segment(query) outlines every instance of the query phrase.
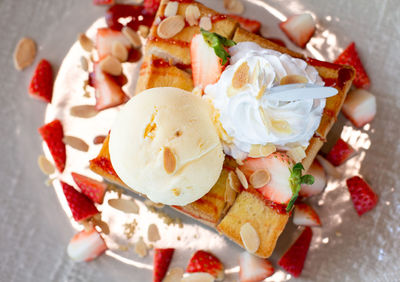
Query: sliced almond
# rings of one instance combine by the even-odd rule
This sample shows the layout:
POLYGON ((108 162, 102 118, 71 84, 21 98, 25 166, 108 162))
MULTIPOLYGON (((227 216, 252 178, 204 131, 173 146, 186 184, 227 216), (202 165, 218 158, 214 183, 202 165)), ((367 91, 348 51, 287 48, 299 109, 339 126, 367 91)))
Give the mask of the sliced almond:
POLYGON ((297 147, 292 148, 287 151, 288 156, 296 163, 301 162, 306 156, 305 150, 301 146, 297 146, 297 147))
POLYGON ((159 209, 164 207, 165 205, 160 203, 156 203, 150 200, 146 199, 144 202, 144 204, 148 207, 154 207, 159 209))
POLYGON ((153 242, 155 242, 161 239, 157 225, 153 224, 150 224, 148 228, 148 241, 153 242))
POLYGON ((66 145, 68 145, 73 148, 80 151, 86 152, 89 150, 89 146, 86 142, 81 139, 77 137, 71 136, 64 136, 63 141, 66 145))
POLYGON ((55 172, 55 168, 54 166, 45 156, 41 155, 38 158, 37 163, 38 161, 38 165, 42 172, 47 175, 53 174, 55 172))
POLYGON ((148 27, 144 25, 140 25, 138 28, 138 32, 143 38, 147 38, 148 35, 150 30, 149 27, 148 27))
POLYGON ((110 231, 109 227, 107 223, 101 220, 95 222, 96 226, 97 226, 102 230, 100 231, 106 235, 107 235, 111 232, 110 231))
POLYGON ((92 40, 85 35, 87 34, 81 33, 78 34, 78 39, 81 46, 85 51, 90 52, 91 52, 94 46, 94 44, 92 40))
POLYGON ((94 105, 77 105, 79 106, 74 106, 70 108, 70 115, 75 117, 84 118, 90 118, 96 116, 98 113, 94 105))
POLYGON ((253 172, 249 178, 250 183, 255 189, 260 188, 266 185, 270 182, 271 176, 270 178, 270 174, 267 170, 263 169, 258 169, 260 170, 256 170, 254 173, 253 172))
POLYGON ((205 272, 197 272, 195 273, 190 273, 180 280, 182 282, 211 282, 215 281, 215 277, 210 274, 205 272))
POLYGON ((115 41, 114 43, 113 41, 112 47, 111 54, 120 61, 123 62, 125 62, 128 58, 128 51, 126 47, 119 41, 115 41))
POLYGON ((157 29, 157 33, 160 38, 167 39, 172 37, 179 33, 184 28, 185 24, 184 17, 180 15, 176 15, 171 17, 166 18, 160 22, 157 29))
POLYGON ((87 71, 88 71, 89 64, 88 66, 88 60, 85 58, 87 57, 81 56, 80 61, 82 70, 87 71))
POLYGON ((244 224, 243 224, 240 229, 240 235, 245 248, 249 253, 255 253, 259 248, 260 244, 260 240, 258 235, 256 231, 252 225, 248 222, 244 224))
POLYGON ((144 242, 142 237, 140 237, 138 241, 137 241, 135 245, 135 249, 134 249, 136 253, 137 254, 141 257, 145 257, 147 254, 148 248, 145 242, 144 242))
POLYGON ((27 67, 31 65, 33 63, 36 56, 36 44, 32 39, 24 37, 20 39, 16 46, 13 57, 14 61, 15 68, 18 70, 22 70, 27 67))
POLYGON ((235 173, 236 172, 230 171, 228 174, 227 181, 231 189, 232 189, 237 192, 241 191, 240 190, 240 181, 238 177, 235 173))
POLYGON ((300 75, 285 75, 280 81, 280 85, 294 84, 303 83, 307 83, 308 81, 309 80, 305 77, 300 75))
POLYGON ((244 7, 243 3, 239 0, 224 0, 224 6, 226 10, 230 13, 241 15, 244 11, 244 7))
POLYGON ((139 212, 139 207, 133 199, 125 199, 119 198, 121 199, 112 199, 108 200, 108 204, 112 207, 123 212, 128 213, 138 214, 139 212))
POLYGON ((164 12, 164 16, 167 17, 171 17, 176 15, 178 10, 179 4, 179 3, 175 1, 172 1, 168 2, 165 8, 164 12))
POLYGON ((225 202, 229 205, 227 206, 231 206, 236 198, 237 192, 233 188, 229 182, 228 178, 226 181, 226 187, 224 197, 225 202))
POLYGON ((232 86, 236 89, 240 89, 248 83, 250 78, 249 71, 249 67, 247 63, 248 62, 243 62, 237 69, 232 79, 232 86))
POLYGON ((174 267, 169 270, 165 277, 162 281, 165 282, 176 282, 181 281, 182 277, 183 277, 184 271, 183 269, 178 267, 174 267))
POLYGON ((199 26, 205 30, 208 31, 212 29, 212 25, 211 18, 207 16, 204 16, 200 18, 199 26))
POLYGON ((133 47, 137 48, 141 47, 142 43, 140 38, 137 32, 129 27, 127 26, 126 26, 122 28, 122 32, 132 45, 133 47))
POLYGON ((248 182, 246 177, 242 171, 238 168, 237 169, 236 167, 235 172, 242 186, 246 189, 248 189, 248 182))
POLYGON ((176 159, 174 154, 170 148, 168 147, 164 147, 163 159, 164 164, 164 168, 167 173, 170 174, 174 172, 176 168, 176 159))
POLYGON ((113 56, 109 55, 102 60, 101 61, 99 65, 101 70, 104 72, 114 76, 118 76, 122 74, 122 66, 119 60, 113 56))
POLYGON ((263 145, 259 144, 255 144, 251 146, 249 154, 249 157, 257 158, 260 157, 265 157, 275 152, 276 150, 276 149, 275 145, 271 144, 263 145))
POLYGON ((200 11, 197 5, 192 4, 188 6, 187 7, 185 11, 185 18, 187 22, 188 22, 190 26, 193 26, 198 24, 198 21, 201 15, 200 11))

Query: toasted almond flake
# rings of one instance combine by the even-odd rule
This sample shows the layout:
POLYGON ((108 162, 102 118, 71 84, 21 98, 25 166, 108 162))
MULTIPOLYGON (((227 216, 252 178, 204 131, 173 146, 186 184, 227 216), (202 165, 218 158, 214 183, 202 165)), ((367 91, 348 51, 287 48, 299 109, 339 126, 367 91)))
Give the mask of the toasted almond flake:
POLYGON ((249 156, 250 157, 255 157, 253 158, 261 157, 265 157, 276 151, 276 149, 275 145, 271 144, 262 145, 260 144, 253 144, 250 149, 249 156))
POLYGON ((96 136, 93 140, 93 144, 97 145, 99 144, 103 144, 107 136, 103 135, 100 135, 96 136))
POLYGON ((91 52, 94 46, 93 41, 89 38, 83 33, 79 33, 78 35, 78 39, 81 46, 85 51, 90 52, 91 52))
POLYGON ((144 202, 144 204, 148 207, 162 208, 166 205, 160 203, 156 203, 150 200, 146 199, 144 202))
POLYGON ((226 183, 226 187, 224 197, 225 202, 229 205, 227 206, 231 206, 236 198, 237 193, 231 185, 230 181, 227 178, 226 183))
POLYGON ((66 145, 68 145, 73 148, 80 151, 86 152, 89 150, 89 146, 86 142, 81 139, 77 137, 71 136, 64 136, 63 141, 66 145))
POLYGON ((77 105, 79 106, 74 106, 70 108, 70 115, 75 117, 84 118, 90 118, 96 116, 98 113, 98 111, 96 110, 94 105, 77 105))
POLYGON ((97 226, 102 230, 100 231, 106 235, 107 235, 111 232, 110 231, 109 227, 107 223, 101 220, 95 222, 96 226, 97 226))
POLYGON ((248 83, 250 78, 249 75, 249 67, 247 63, 248 62, 243 62, 237 69, 232 79, 232 84, 233 88, 238 89, 240 89, 248 83))
POLYGON ((99 65, 101 70, 104 72, 114 76, 118 76, 122 74, 122 66, 119 60, 113 56, 109 55, 102 60, 101 60, 99 65))
POLYGON ((172 2, 168 2, 165 8, 164 12, 164 16, 167 17, 171 17, 176 15, 178 10, 179 4, 178 2, 174 1, 172 2))
POLYGON ((285 75, 280 81, 280 85, 294 84, 301 83, 307 83, 308 81, 309 80, 305 77, 300 75, 285 75))
POLYGON ((88 71, 88 59, 87 61, 86 57, 82 56, 81 55, 80 60, 82 70, 87 71, 88 71))
POLYGON ((210 17, 206 16, 204 16, 200 18, 200 20, 199 24, 200 28, 204 28, 203 29, 208 31, 212 29, 212 23, 210 17))
POLYGON ((198 272, 194 273, 191 273, 181 279, 181 282, 211 282, 215 281, 214 276, 211 275, 211 274, 204 272, 198 272))
POLYGON ((164 147, 163 159, 164 161, 164 168, 167 173, 170 174, 174 172, 176 168, 176 159, 174 154, 170 148, 168 147, 164 147))
POLYGON ((224 6, 226 10, 230 13, 241 15, 244 11, 244 7, 243 3, 239 0, 224 0, 224 6))
POLYGON ((54 173, 55 172, 55 168, 54 166, 45 156, 41 155, 38 158, 37 162, 40 169, 44 174, 49 175, 54 173))
POLYGON ((161 239, 157 225, 153 224, 150 224, 148 228, 148 241, 153 242, 155 242, 161 239))
POLYGON ((301 162, 306 156, 305 150, 301 146, 297 146, 297 147, 292 148, 287 151, 288 156, 296 163, 301 162))
POLYGON ((147 251, 148 249, 146 243, 144 242, 142 237, 140 237, 138 241, 137 241, 135 245, 135 249, 134 249, 136 254, 137 254, 141 257, 145 257, 147 255, 147 251))
POLYGON ((187 7, 185 11, 185 16, 186 20, 189 24, 191 26, 197 25, 200 17, 201 16, 199 8, 198 9, 197 5, 192 4, 188 6, 187 7))
POLYGON ((249 178, 249 181, 252 186, 257 189, 258 188, 260 188, 266 185, 270 182, 271 176, 270 178, 270 174, 267 170, 263 169, 258 169, 260 170, 256 170, 254 173, 253 172, 249 178))
POLYGON ((176 282, 181 280, 183 276, 184 272, 183 268, 175 267, 170 269, 163 280, 163 282, 176 282))
POLYGON ((266 144, 268 145, 263 145, 261 148, 261 155, 265 157, 268 156, 273 153, 276 152, 276 146, 272 144, 266 144))
POLYGON ((37 49, 36 48, 36 43, 30 38, 22 37, 19 41, 16 46, 13 56, 14 61, 14 65, 17 70, 22 70, 29 66, 33 63, 36 56, 37 49))
POLYGON ((256 231, 252 225, 248 222, 244 224, 243 224, 240 229, 240 235, 245 248, 249 253, 254 253, 259 249, 260 241, 259 237, 256 231))
POLYGON ((237 169, 236 167, 235 172, 242 186, 246 189, 248 189, 248 182, 246 177, 242 171, 238 168, 237 169))
POLYGON ((240 179, 239 181, 238 177, 235 172, 231 171, 228 174, 227 180, 228 180, 231 189, 232 189, 237 192, 239 192, 240 188, 240 179))
POLYGON ((139 210, 139 207, 133 199, 125 199, 119 198, 121 199, 112 199, 108 200, 108 204, 112 207, 123 212, 128 213, 138 214, 139 210))
POLYGON ((143 38, 147 38, 148 35, 150 30, 149 27, 148 27, 144 25, 140 25, 138 28, 138 32, 143 38))
POLYGON ((119 41, 115 41, 114 43, 113 41, 112 47, 111 54, 121 62, 125 62, 128 58, 128 51, 126 47, 119 41))
POLYGON ((181 193, 180 189, 176 188, 172 189, 172 191, 175 196, 179 196, 181 193))
POLYGON ((157 29, 157 33, 160 38, 167 39, 172 37, 179 33, 184 28, 185 24, 184 17, 180 15, 176 15, 171 17, 166 18, 160 22, 157 29))
POLYGON ((141 47, 142 43, 140 38, 137 32, 129 27, 127 26, 126 26, 122 28, 122 32, 132 45, 133 47, 137 48, 141 47))

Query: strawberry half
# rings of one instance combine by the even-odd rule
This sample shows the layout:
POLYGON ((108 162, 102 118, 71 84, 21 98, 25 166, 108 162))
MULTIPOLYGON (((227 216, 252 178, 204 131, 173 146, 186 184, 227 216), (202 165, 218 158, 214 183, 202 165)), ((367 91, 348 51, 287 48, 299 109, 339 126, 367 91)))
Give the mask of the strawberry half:
POLYGON ((318 160, 315 159, 308 170, 307 173, 313 176, 315 181, 312 185, 303 184, 301 185, 301 189, 299 195, 303 197, 309 197, 321 193, 325 187, 327 182, 325 170, 324 169, 318 160))
POLYGON ((355 176, 350 178, 346 181, 348 189, 351 195, 352 200, 355 208, 359 216, 360 216, 369 211, 375 207, 378 201, 378 197, 369 185, 359 176, 355 176))
POLYGON ((298 46, 304 48, 313 35, 315 31, 315 23, 313 18, 308 12, 303 14, 295 15, 289 18, 285 21, 280 23, 280 27, 284 33, 288 36, 290 40, 298 46))
POLYGON ((93 0, 93 4, 96 5, 112 5, 114 4, 114 0, 93 0))
POLYGON ((154 251, 154 256, 153 265, 154 269, 153 274, 153 282, 161 282, 166 274, 171 261, 174 253, 175 249, 171 248, 159 249, 161 248, 156 248, 154 251))
POLYGON ((295 207, 293 219, 293 223, 297 225, 306 226, 321 226, 321 222, 319 217, 315 210, 312 207, 307 204, 303 203, 298 203, 294 205, 296 206, 295 207))
POLYGON ((161 0, 144 0, 143 5, 146 13, 151 15, 155 15, 159 7, 161 0))
POLYGON ((259 258, 247 252, 242 252, 239 258, 239 264, 240 268, 239 275, 240 282, 256 282, 261 281, 270 276, 274 273, 274 268, 270 262, 266 259, 259 258))
POLYGON ((52 68, 50 64, 46 59, 42 59, 37 66, 35 70, 29 86, 29 94, 33 97, 48 103, 50 103, 52 99, 53 85, 53 75, 52 68))
POLYGON ((354 80, 353 83, 357 88, 368 88, 370 85, 370 80, 360 59, 354 42, 352 42, 339 56, 334 62, 336 64, 340 64, 353 66, 354 67, 356 71, 356 75, 354 80))
POLYGON ((342 139, 340 137, 335 144, 326 156, 326 159, 331 162, 334 166, 338 166, 345 162, 347 160, 354 154, 355 150, 347 143, 342 139))
POLYGON ((210 274, 219 281, 223 280, 224 276, 224 267, 220 260, 216 257, 210 253, 202 250, 199 250, 193 254, 185 271, 190 273, 199 272, 206 272, 210 274))
POLYGON ((66 160, 66 147, 63 141, 64 135, 63 131, 63 127, 60 121, 57 119, 39 128, 38 130, 43 139, 46 143, 53 158, 56 166, 59 171, 62 172, 64 171, 66 160))
POLYGON ((63 191, 67 201, 72 213, 74 220, 78 222, 93 216, 99 213, 99 212, 91 200, 86 196, 78 191, 70 185, 60 180, 62 187, 63 191))
POLYGON ((111 55, 112 51, 112 47, 115 42, 119 42, 121 43, 127 48, 128 52, 131 48, 131 45, 128 39, 121 31, 117 31, 109 28, 100 28, 97 30, 96 39, 96 47, 98 54, 100 60, 107 56, 107 55, 111 55))
POLYGON ((69 243, 67 248, 67 252, 70 258, 74 260, 79 262, 86 261, 90 261, 96 258, 102 254, 102 253, 108 249, 103 238, 101 236, 95 229, 87 231, 84 230, 74 235, 69 243))
POLYGON ((305 260, 308 252, 312 237, 312 231, 310 227, 306 227, 298 238, 291 246, 281 258, 278 263, 285 271, 291 274, 295 277, 299 277, 303 269, 305 260))
POLYGON ((248 31, 253 33, 257 33, 259 32, 261 27, 261 23, 259 21, 246 18, 237 15, 231 14, 228 15, 228 16, 234 19, 239 23, 240 27, 248 31))
POLYGON ((357 127, 361 127, 373 120, 376 114, 376 99, 374 95, 367 91, 362 89, 357 89, 349 92, 343 105, 342 111, 345 116, 357 127))
POLYGON ((108 186, 107 185, 106 183, 98 181, 80 174, 72 172, 71 174, 75 182, 80 189, 82 193, 88 197, 93 201, 96 203, 101 204, 103 203, 104 196, 108 186))

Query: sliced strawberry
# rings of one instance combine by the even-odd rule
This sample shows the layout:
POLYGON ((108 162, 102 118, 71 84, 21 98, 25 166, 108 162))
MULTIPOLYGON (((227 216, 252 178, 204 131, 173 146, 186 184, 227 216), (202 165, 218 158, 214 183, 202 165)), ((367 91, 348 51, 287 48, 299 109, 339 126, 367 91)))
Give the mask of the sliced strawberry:
POLYGON ((326 159, 331 162, 334 166, 338 166, 345 162, 346 161, 354 154, 355 150, 347 143, 342 139, 340 137, 335 144, 326 156, 326 159))
POLYGON ((291 274, 295 277, 299 277, 303 269, 304 264, 311 241, 312 237, 312 231, 310 227, 306 227, 298 238, 291 246, 281 258, 278 263, 284 270, 291 274))
POLYGON ((62 172, 64 171, 66 160, 66 147, 63 141, 64 135, 63 131, 63 127, 60 121, 57 119, 39 128, 38 130, 43 139, 46 143, 53 158, 56 166, 59 171, 62 172))
POLYGON ((86 196, 78 191, 70 185, 64 182, 60 181, 62 186, 63 190, 65 196, 72 213, 74 219, 78 222, 93 216, 99 213, 99 212, 91 200, 86 196))
POLYGON ((197 34, 192 39, 190 48, 191 54, 192 73, 193 77, 194 85, 200 89, 204 90, 207 85, 216 83, 218 80, 224 68, 221 63, 221 59, 216 55, 214 49, 209 46, 205 41, 202 34, 197 34))
POLYGON ((50 103, 52 99, 53 85, 53 77, 52 68, 50 64, 46 59, 42 59, 37 66, 35 70, 29 86, 29 94, 33 97, 41 100, 45 102, 50 103))
POLYGON ((161 0, 144 0, 143 5, 146 13, 150 14, 151 15, 155 15, 157 11, 160 4, 161 0))
POLYGON ((199 250, 193 254, 185 271, 190 273, 199 272, 206 272, 214 276, 218 281, 223 280, 224 276, 224 267, 220 260, 216 257, 210 253, 202 250, 199 250))
POLYGON ((370 80, 360 59, 354 42, 352 42, 339 56, 334 62, 334 63, 338 64, 349 65, 354 67, 356 71, 356 75, 354 80, 353 83, 357 88, 368 88, 370 85, 370 80))
POLYGON ((362 89, 358 89, 352 91, 348 93, 347 97, 343 105, 342 111, 345 116, 357 127, 361 127, 373 120, 376 114, 376 99, 374 95, 367 91, 362 89))
POLYGON ((298 203, 294 205, 296 206, 295 207, 293 219, 293 223, 297 225, 308 226, 321 226, 321 222, 319 217, 315 210, 310 206, 308 204, 302 203, 298 203))
POLYGON ((100 111, 102 110, 120 105, 128 101, 129 97, 125 94, 121 87, 118 83, 116 78, 110 75, 103 72, 100 68, 99 63, 94 63, 94 86, 96 90, 95 94, 96 98, 96 109, 100 111))
POLYGON ((240 27, 250 32, 254 33, 258 33, 261 27, 261 23, 259 21, 246 18, 237 15, 231 14, 228 15, 228 16, 234 19, 239 23, 240 27))
POLYGON ((118 42, 117 41, 121 43, 126 47, 128 51, 131 49, 131 45, 128 39, 121 31, 117 31, 109 28, 100 28, 97 30, 96 41, 96 47, 98 54, 100 60, 107 56, 107 55, 111 55, 114 42, 118 42))
POLYGON ((346 181, 354 206, 359 216, 369 211, 375 207, 378 201, 378 197, 369 185, 359 176, 355 176, 350 178, 346 181))
POLYGON ((107 184, 103 182, 98 181, 80 174, 72 172, 71 174, 75 182, 80 189, 83 194, 84 194, 96 203, 101 204, 103 203, 104 196, 107 189, 107 184))
POLYGON ((153 268, 154 268, 153 275, 153 282, 161 282, 166 274, 171 261, 174 253, 175 249, 171 248, 159 249, 161 248, 157 248, 153 251, 155 251, 154 255, 153 268))
POLYGON ((298 46, 304 48, 310 39, 313 35, 315 31, 315 23, 313 18, 308 12, 303 14, 295 15, 289 18, 284 22, 280 22, 280 27, 284 33, 288 36, 290 40, 298 46))
POLYGON ((93 0, 93 4, 96 5, 112 5, 114 4, 114 0, 93 0))
POLYGON ((314 183, 311 185, 303 184, 301 185, 301 189, 299 195, 303 197, 309 197, 321 193, 325 187, 327 182, 325 170, 318 160, 315 159, 310 167, 307 172, 307 174, 313 175, 314 179, 314 183))
POLYGON ((239 260, 239 264, 240 268, 239 275, 240 282, 256 282, 261 281, 270 276, 274 273, 274 268, 270 262, 266 259, 259 258, 247 252, 244 252, 240 254, 239 260))
POLYGON ((265 169, 269 172, 271 177, 270 182, 266 185, 257 190, 262 193, 265 198, 274 202, 284 204, 288 204, 293 194, 289 181, 290 175, 290 170, 294 163, 285 153, 281 152, 276 152, 266 157, 256 158, 248 158, 244 160, 243 164, 240 168, 247 178, 250 179, 250 176, 256 171, 261 169, 265 169))
POLYGON ((103 238, 101 236, 95 229, 87 231, 84 230, 74 235, 69 243, 67 248, 67 252, 70 258, 74 260, 79 262, 86 261, 91 261, 99 256, 108 249, 103 238))

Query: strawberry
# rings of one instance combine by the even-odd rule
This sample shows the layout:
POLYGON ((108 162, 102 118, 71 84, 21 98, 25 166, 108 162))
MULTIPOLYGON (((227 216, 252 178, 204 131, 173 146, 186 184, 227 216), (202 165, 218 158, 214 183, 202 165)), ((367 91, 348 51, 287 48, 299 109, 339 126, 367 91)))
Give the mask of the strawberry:
POLYGON ((321 193, 325 187, 327 182, 326 175, 324 169, 318 160, 315 159, 308 170, 307 173, 313 176, 315 180, 314 184, 310 185, 304 184, 301 185, 300 196, 304 197, 308 197, 321 193))
POLYGON ((93 4, 96 5, 112 5, 114 4, 114 0, 93 0, 93 4))
POLYGON ((219 281, 224 279, 224 267, 220 260, 216 257, 210 253, 202 250, 199 250, 193 254, 185 271, 190 273, 199 272, 206 272, 210 274, 219 281))
POLYGON ((240 254, 239 260, 239 264, 240 268, 239 275, 240 282, 256 282, 261 281, 270 276, 274 273, 274 268, 270 262, 266 259, 260 258, 253 255, 247 252, 244 252, 240 254))
POLYGON ((244 160, 243 165, 239 167, 248 179, 256 171, 262 169, 266 169, 270 174, 271 179, 270 179, 269 183, 262 187, 257 190, 267 199, 278 203, 287 204, 290 200, 293 194, 289 181, 289 179, 291 174, 290 170, 294 164, 292 160, 284 153, 280 152, 275 152, 266 157, 256 158, 248 158, 244 160))
POLYGON ((107 247, 104 240, 98 232, 94 228, 88 231, 84 230, 74 235, 69 243, 67 248, 67 252, 70 258, 74 260, 79 262, 86 261, 90 261, 96 258, 100 255, 107 250, 107 247))
POLYGON ((356 49, 356 46, 354 42, 352 42, 338 57, 334 62, 336 64, 340 64, 353 66, 354 67, 356 71, 356 75, 354 80, 353 83, 357 88, 368 88, 370 85, 370 80, 359 57, 358 53, 356 49))
POLYGON ((237 15, 231 14, 228 15, 228 16, 234 19, 239 23, 240 27, 250 32, 254 33, 258 33, 261 27, 261 23, 259 21, 246 18, 237 15))
POLYGON ((143 4, 145 12, 148 14, 153 15, 155 15, 157 11, 160 4, 161 0, 144 0, 143 4))
POLYGON ((306 227, 297 239, 286 252, 281 258, 278 263, 284 270, 291 274, 295 277, 299 277, 303 269, 304 264, 307 254, 311 242, 312 236, 312 231, 310 227, 306 227))
POLYGON ((88 197, 94 202, 100 204, 104 203, 103 202, 104 196, 107 189, 107 184, 103 182, 98 181, 80 174, 72 172, 71 174, 75 182, 80 189, 82 193, 88 197))
POLYGON ((341 138, 339 138, 335 144, 326 156, 326 159, 331 162, 334 166, 338 166, 340 165, 350 158, 354 153, 355 152, 353 148, 341 138))
POLYGON ((52 99, 53 85, 53 77, 52 68, 50 64, 46 59, 42 59, 37 66, 35 70, 29 86, 29 94, 33 97, 41 100, 50 104, 52 99))
POLYGON ((313 35, 315 31, 315 23, 312 16, 308 12, 303 14, 295 15, 289 18, 285 21, 280 23, 280 27, 284 33, 288 36, 290 40, 298 46, 304 48, 310 39, 313 35))
POLYGON ((378 201, 378 197, 368 184, 359 176, 355 176, 350 178, 346 181, 354 206, 359 216, 369 211, 375 207, 378 201))
POLYGON ((171 261, 174 253, 175 249, 171 248, 167 248, 163 249, 159 248, 156 248, 154 254, 153 269, 154 267, 153 276, 153 282, 161 282, 166 274, 171 261))
POLYGON ((96 100, 96 109, 100 111, 102 110, 120 105, 128 101, 129 97, 125 94, 121 87, 118 83, 115 77, 105 73, 100 69, 99 63, 94 63, 94 86, 96 90, 95 94, 96 100))
POLYGON ((361 127, 373 120, 376 114, 376 99, 374 95, 369 92, 368 91, 359 89, 349 92, 343 105, 342 111, 345 116, 357 127, 361 127))
POLYGON ((96 39, 96 47, 98 54, 100 60, 107 56, 107 55, 111 55, 113 43, 118 41, 124 45, 127 48, 128 52, 131 48, 131 45, 128 39, 121 31, 117 31, 109 28, 100 28, 97 30, 96 39))
POLYGON ((302 203, 298 203, 294 205, 296 206, 295 207, 293 219, 293 223, 297 225, 308 226, 321 226, 321 222, 319 217, 315 210, 310 206, 308 204, 302 203))
POLYGON ((66 147, 63 141, 64 135, 63 131, 63 127, 60 121, 57 119, 39 128, 38 130, 43 139, 46 143, 53 158, 56 166, 59 171, 62 172, 64 171, 66 160, 66 147))
POLYGON ((78 191, 70 185, 64 182, 60 181, 62 186, 63 191, 67 201, 72 213, 74 219, 78 222, 82 220, 86 219, 95 215, 99 212, 91 200, 86 196, 78 191))

